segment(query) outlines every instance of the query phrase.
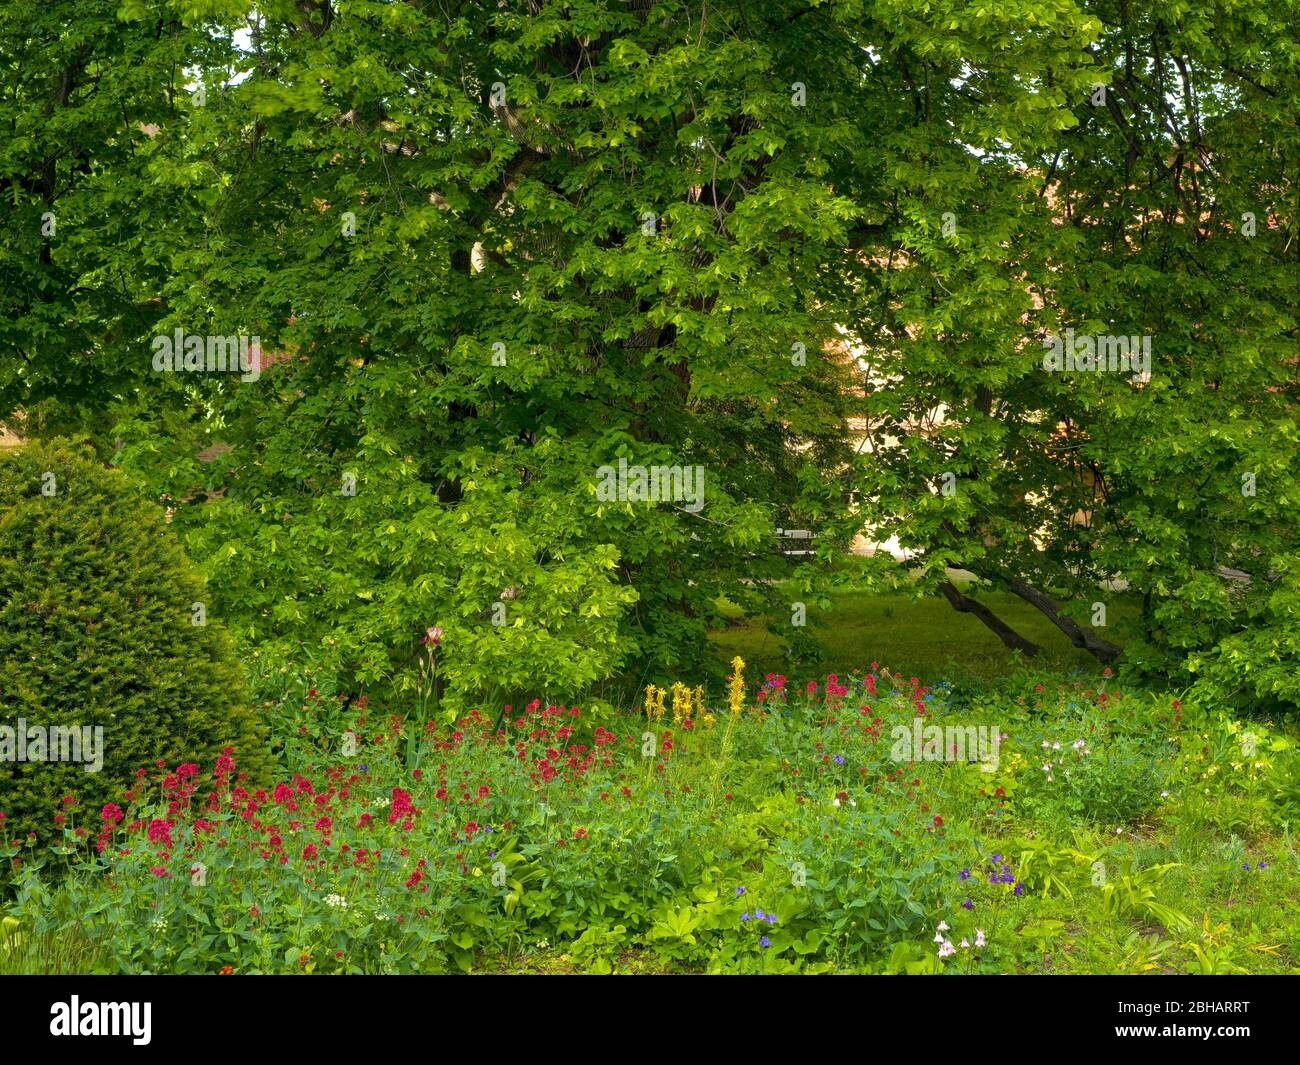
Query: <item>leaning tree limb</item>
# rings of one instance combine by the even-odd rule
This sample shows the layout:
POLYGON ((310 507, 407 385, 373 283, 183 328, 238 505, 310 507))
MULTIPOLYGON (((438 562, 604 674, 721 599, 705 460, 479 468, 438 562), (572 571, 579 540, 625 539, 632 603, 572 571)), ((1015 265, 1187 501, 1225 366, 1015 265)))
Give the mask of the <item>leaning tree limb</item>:
POLYGON ((1005 646, 1013 650, 1019 650, 1030 657, 1036 656, 1040 650, 1039 646, 1022 636, 1001 620, 985 605, 965 595, 950 581, 946 580, 939 584, 939 589, 955 610, 964 613, 971 613, 998 636, 1005 646))
POLYGON ((1108 665, 1114 662, 1123 651, 1119 646, 1097 635, 1092 628, 1085 626, 1062 614, 1054 601, 1022 578, 1016 577, 1009 580, 1009 587, 1018 596, 1037 608, 1061 631, 1066 635, 1073 645, 1087 651, 1104 664, 1108 665))

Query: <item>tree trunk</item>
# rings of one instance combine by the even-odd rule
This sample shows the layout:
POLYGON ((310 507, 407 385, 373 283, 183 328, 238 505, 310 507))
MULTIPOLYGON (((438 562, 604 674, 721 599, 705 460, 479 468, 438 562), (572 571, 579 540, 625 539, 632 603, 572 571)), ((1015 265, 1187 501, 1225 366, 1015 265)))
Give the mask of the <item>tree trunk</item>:
POLYGON ((1010 581, 1010 588, 1017 595, 1034 606, 1047 616, 1049 620, 1069 638, 1072 644, 1087 651, 1104 664, 1109 665, 1120 656, 1122 648, 1100 637, 1089 627, 1081 625, 1070 618, 1062 615, 1053 600, 1021 578, 1015 578, 1010 581))
POLYGON ((1015 650, 1019 650, 1030 657, 1036 656, 1040 650, 1039 646, 1020 635, 1003 622, 983 604, 965 595, 950 581, 944 581, 938 587, 956 611, 964 613, 971 613, 996 634, 1006 647, 1015 650))

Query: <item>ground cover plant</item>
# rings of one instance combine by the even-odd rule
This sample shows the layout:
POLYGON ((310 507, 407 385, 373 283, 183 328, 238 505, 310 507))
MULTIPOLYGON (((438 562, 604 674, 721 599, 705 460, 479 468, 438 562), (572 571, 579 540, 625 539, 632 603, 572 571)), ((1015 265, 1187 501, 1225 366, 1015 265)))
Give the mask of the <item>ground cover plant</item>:
POLYGON ((72 811, 54 854, 8 834, 4 854, 21 859, 10 933, 94 945, 94 967, 120 972, 250 972, 607 971, 967 973, 996 972, 1291 972, 1299 968, 1295 825, 1300 754, 1286 731, 1122 684, 1112 676, 1073 680, 1028 673, 968 695, 875 666, 797 684, 779 675, 746 679, 739 661, 727 692, 650 687, 638 711, 597 720, 574 705, 509 706, 499 724, 475 710, 451 726, 362 705, 344 713, 316 688, 263 705, 268 724, 285 738, 283 778, 263 788, 243 784, 233 751, 211 765, 151 766, 102 809, 72 811), (969 728, 996 729, 957 758, 942 746, 969 728))

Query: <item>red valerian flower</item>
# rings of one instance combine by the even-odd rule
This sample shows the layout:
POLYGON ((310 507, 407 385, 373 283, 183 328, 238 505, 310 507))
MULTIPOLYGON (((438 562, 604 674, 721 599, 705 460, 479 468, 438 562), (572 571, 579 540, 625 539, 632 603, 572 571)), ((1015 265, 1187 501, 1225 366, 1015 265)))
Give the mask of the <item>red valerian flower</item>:
MULTIPOLYGON (((121 822, 124 817, 122 810, 117 806, 111 802, 105 804, 101 812, 101 819, 115 825, 121 822)), ((3 820, 4 815, 0 813, 0 820, 3 820)))

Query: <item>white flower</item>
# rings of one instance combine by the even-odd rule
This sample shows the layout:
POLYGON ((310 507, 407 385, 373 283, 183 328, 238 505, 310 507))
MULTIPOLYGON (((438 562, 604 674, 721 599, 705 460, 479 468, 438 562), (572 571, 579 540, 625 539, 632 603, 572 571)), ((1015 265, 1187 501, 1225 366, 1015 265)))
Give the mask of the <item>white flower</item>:
POLYGON ((964 949, 968 949, 970 946, 968 939, 964 938, 960 941, 959 946, 964 949))
POLYGON ((933 942, 938 943, 944 943, 944 938, 942 932, 936 932, 933 942))
POLYGON ((945 920, 941 920, 937 927, 940 932, 949 930, 949 927, 945 920))
POLYGON ((1117 827, 1115 831, 1117 835, 1121 835, 1123 831, 1123 827, 1117 827))
POLYGON ((1168 790, 1163 790, 1160 795, 1161 798, 1167 798, 1170 794, 1168 790))
POLYGON ((942 958, 956 953, 956 949, 951 943, 951 942, 945 939, 939 949, 938 956, 942 958))
POLYGON ((1041 744, 1042 748, 1046 749, 1050 747, 1049 741, 1045 739, 1041 744))
POLYGON ((839 807, 841 805, 838 797, 831 800, 831 805, 835 807, 839 807))
POLYGON ((984 947, 986 944, 985 934, 982 928, 976 928, 976 934, 975 945, 977 948, 984 947))
POLYGON ((323 900, 326 905, 335 908, 340 908, 347 909, 348 904, 344 898, 337 894, 330 894, 325 896, 323 900))
POLYGON ((1059 741, 1053 743, 1052 748, 1057 750, 1061 749, 1061 745, 1059 741))
POLYGON ((391 805, 391 800, 387 797, 382 797, 382 796, 373 800, 371 804, 373 808, 386 808, 391 805))
POLYGON ((160 933, 166 931, 169 926, 169 921, 165 918, 158 918, 151 922, 151 926, 153 930, 160 933))

